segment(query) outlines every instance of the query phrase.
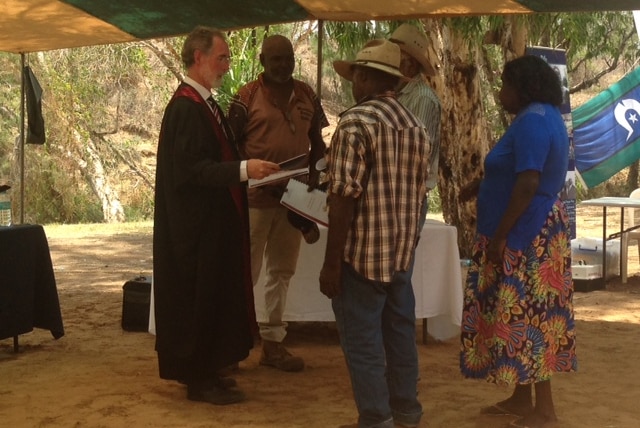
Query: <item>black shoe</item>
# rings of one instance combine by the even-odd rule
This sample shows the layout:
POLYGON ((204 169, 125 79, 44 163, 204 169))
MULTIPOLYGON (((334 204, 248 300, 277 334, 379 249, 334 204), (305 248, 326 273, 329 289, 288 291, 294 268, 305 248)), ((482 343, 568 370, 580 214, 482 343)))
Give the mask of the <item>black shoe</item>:
POLYGON ((226 405, 240 402, 246 400, 246 396, 241 390, 227 389, 215 386, 204 388, 187 385, 187 396, 188 400, 195 401, 205 402, 217 405, 226 405))
POLYGON ((234 378, 228 377, 218 377, 218 378, 214 380, 214 386, 217 386, 223 389, 227 389, 232 388, 237 386, 237 382, 234 378))
POLYGON ((239 365, 237 362, 232 364, 222 368, 222 369, 218 370, 217 375, 221 377, 226 377, 231 376, 233 373, 237 373, 239 370, 239 365))
MULTIPOLYGON (((234 378, 228 377, 223 377, 221 376, 214 379, 207 381, 202 382, 202 386, 205 388, 212 386, 219 387, 223 389, 227 389, 232 388, 237 386, 237 382, 234 378)), ((184 380, 178 380, 178 382, 184 385, 188 385, 188 382, 184 380)))

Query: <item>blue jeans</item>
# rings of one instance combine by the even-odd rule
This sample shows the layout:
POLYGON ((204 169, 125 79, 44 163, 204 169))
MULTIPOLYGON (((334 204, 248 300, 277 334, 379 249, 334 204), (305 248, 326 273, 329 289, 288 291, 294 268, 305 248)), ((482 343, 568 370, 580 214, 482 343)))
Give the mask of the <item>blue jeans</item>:
POLYGON ((416 342, 415 311, 415 300, 411 284, 397 279, 390 283, 375 282, 367 279, 356 273, 350 265, 342 263, 342 293, 332 299, 332 305, 343 351, 350 375, 355 400, 359 415, 359 428, 394 428, 394 422, 416 427, 422 415, 422 407, 417 397, 418 361, 416 342))

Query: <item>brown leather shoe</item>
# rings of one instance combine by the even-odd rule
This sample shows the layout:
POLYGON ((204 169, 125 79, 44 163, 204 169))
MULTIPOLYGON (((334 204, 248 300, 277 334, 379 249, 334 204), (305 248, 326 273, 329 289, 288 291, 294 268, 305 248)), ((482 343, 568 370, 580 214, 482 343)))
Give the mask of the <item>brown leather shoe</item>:
POLYGON ((259 364, 273 367, 286 372, 297 372, 304 369, 304 362, 302 358, 294 356, 286 350, 282 343, 264 340, 262 350, 262 355, 259 364))
POLYGON ((226 405, 240 402, 246 400, 246 396, 243 392, 239 390, 219 387, 215 386, 205 387, 199 387, 188 385, 187 388, 187 396, 188 400, 195 401, 205 402, 216 405, 226 405))

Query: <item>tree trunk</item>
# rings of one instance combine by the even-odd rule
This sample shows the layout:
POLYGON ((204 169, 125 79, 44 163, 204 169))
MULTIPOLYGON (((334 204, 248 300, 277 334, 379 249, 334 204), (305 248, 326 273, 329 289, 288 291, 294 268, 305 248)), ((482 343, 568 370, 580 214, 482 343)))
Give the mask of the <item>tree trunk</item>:
MULTIPOLYGON (((439 188, 444 220, 458 228, 458 240, 461 256, 470 257, 476 229, 476 198, 461 204, 458 197, 460 190, 482 177, 484 159, 490 148, 494 143, 489 122, 486 117, 481 87, 482 80, 486 78, 483 73, 492 71, 494 67, 481 68, 487 59, 480 45, 470 43, 467 37, 448 26, 442 20, 426 20, 422 22, 438 57, 432 61, 441 65, 436 76, 429 80, 442 102, 442 122, 439 179, 439 188)), ((522 19, 510 16, 505 18, 503 28, 498 31, 499 37, 496 42, 500 43, 505 61, 515 58, 524 54, 527 31, 522 19)))
POLYGON ((627 185, 628 193, 630 193, 638 187, 639 166, 639 162, 637 161, 629 165, 629 172, 627 178, 627 185))
MULTIPOLYGON (((117 223, 125 221, 125 216, 118 192, 112 186, 112 181, 104 168, 108 161, 104 154, 100 152, 99 147, 94 140, 99 138, 94 132, 86 130, 93 125, 82 120, 77 120, 73 113, 74 109, 83 110, 81 106, 76 105, 73 99, 69 104, 71 108, 54 104, 50 110, 51 114, 50 122, 56 124, 51 126, 60 126, 68 132, 68 145, 64 147, 55 146, 49 141, 49 146, 54 146, 59 151, 60 155, 69 159, 81 172, 84 179, 101 203, 104 221, 108 223, 117 223)), ((40 67, 50 73, 49 66, 40 53, 37 57, 40 67)), ((56 103, 57 99, 53 98, 49 102, 56 103)))
POLYGON ((507 62, 511 60, 524 55, 528 36, 528 29, 525 21, 521 16, 510 15, 505 17, 501 34, 501 43, 504 61, 507 62))
POLYGON ((439 44, 436 48, 441 66, 436 75, 431 82, 442 103, 442 121, 439 176, 439 188, 444 220, 458 228, 458 241, 461 254, 464 258, 470 255, 476 228, 476 199, 461 204, 457 198, 461 189, 483 175, 483 161, 492 141, 483 108, 479 79, 480 48, 470 46, 469 41, 460 34, 455 32, 440 21, 426 20, 425 29, 431 36, 432 42, 439 39, 439 44))
POLYGON ((111 186, 109 178, 105 171, 103 162, 99 152, 93 140, 89 137, 85 142, 75 130, 73 130, 74 138, 79 147, 82 147, 83 157, 84 162, 79 163, 84 176, 95 194, 101 202, 104 221, 107 223, 120 223, 125 221, 125 216, 123 208, 120 201, 118 192, 111 186))

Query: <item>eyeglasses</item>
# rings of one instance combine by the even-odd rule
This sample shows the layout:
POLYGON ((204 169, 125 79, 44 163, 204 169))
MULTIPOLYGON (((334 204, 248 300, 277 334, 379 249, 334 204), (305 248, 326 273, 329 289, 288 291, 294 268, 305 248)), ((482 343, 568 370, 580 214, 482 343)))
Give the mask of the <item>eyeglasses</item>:
POLYGON ((221 55, 217 57, 216 58, 217 62, 220 63, 226 63, 230 64, 232 61, 232 57, 230 56, 225 55, 221 55))
POLYGON ((282 110, 283 112, 283 114, 289 125, 289 127, 292 133, 295 134, 296 130, 296 127, 290 112, 288 111, 282 110))

